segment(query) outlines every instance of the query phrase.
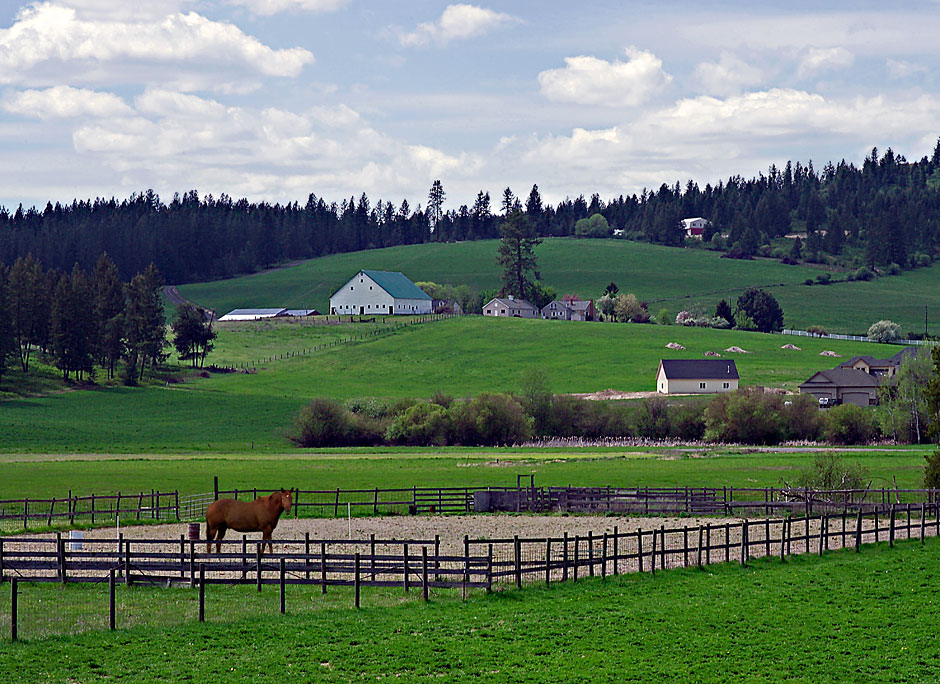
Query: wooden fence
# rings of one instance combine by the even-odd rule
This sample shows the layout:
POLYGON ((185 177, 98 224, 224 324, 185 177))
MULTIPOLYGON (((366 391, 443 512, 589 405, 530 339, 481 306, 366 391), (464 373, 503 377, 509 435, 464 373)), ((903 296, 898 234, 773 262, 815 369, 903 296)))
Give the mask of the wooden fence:
MULTIPOLYGON (((652 515, 677 515, 768 516, 862 511, 866 514, 887 512, 892 505, 940 502, 940 490, 912 489, 817 490, 801 488, 619 487, 539 487, 518 485, 514 487, 426 487, 314 490, 296 489, 292 512, 294 517, 342 517, 348 515, 419 514, 444 514, 500 511, 533 512, 614 513, 652 515)), ((122 521, 203 521, 207 505, 217 498, 253 499, 277 491, 272 489, 219 489, 217 477, 212 492, 182 496, 177 491, 77 496, 0 500, 0 531, 60 525, 115 523, 119 516, 122 521)))
POLYGON ((887 514, 827 514, 676 527, 595 534, 541 538, 463 539, 463 554, 440 554, 440 540, 318 540, 308 538, 274 542, 274 554, 262 555, 262 541, 222 541, 223 552, 211 555, 202 551, 204 541, 153 539, 84 540, 80 550, 61 537, 7 540, 0 538, 0 581, 11 580, 11 637, 17 639, 17 585, 18 581, 110 583, 110 628, 115 627, 114 583, 164 585, 181 584, 199 588, 199 617, 204 620, 206 584, 255 584, 260 592, 265 584, 279 584, 282 614, 284 610, 287 585, 319 585, 325 593, 330 586, 353 587, 353 605, 360 606, 360 587, 369 586, 420 590, 425 601, 433 588, 484 589, 490 592, 496 585, 576 581, 581 578, 613 575, 732 562, 746 564, 752 558, 814 553, 884 542, 940 536, 940 504, 892 505, 887 514))

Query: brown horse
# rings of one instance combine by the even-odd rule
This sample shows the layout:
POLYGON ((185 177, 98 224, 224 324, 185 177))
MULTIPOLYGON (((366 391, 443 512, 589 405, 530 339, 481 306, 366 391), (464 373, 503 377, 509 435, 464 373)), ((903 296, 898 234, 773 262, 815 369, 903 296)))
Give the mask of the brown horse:
MULTIPOLYGON (((206 511, 207 529, 207 553, 211 553, 211 543, 217 536, 216 552, 220 553, 222 540, 227 529, 243 532, 262 531, 262 540, 267 542, 268 551, 272 552, 271 536, 282 512, 291 510, 293 490, 282 490, 260 497, 251 502, 241 501, 234 499, 219 499, 210 504, 206 511)), ((261 546, 262 552, 265 544, 261 546)))

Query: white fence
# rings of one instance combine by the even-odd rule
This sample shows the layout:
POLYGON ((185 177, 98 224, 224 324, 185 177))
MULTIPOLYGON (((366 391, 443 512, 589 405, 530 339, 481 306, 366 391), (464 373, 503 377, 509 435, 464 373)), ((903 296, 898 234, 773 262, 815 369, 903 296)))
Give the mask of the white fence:
MULTIPOLYGON (((865 336, 861 336, 838 334, 826 334, 822 335, 801 330, 793 330, 783 329, 780 334, 822 338, 840 340, 867 342, 876 342, 865 336)), ((933 340, 921 340, 897 339, 890 342, 891 344, 906 345, 906 346, 915 345, 920 346, 938 344, 933 340)))

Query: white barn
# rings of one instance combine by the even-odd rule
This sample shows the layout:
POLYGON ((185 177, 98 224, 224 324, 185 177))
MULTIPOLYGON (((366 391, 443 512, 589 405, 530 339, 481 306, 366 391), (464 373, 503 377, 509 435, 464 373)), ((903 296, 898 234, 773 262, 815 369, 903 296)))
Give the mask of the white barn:
POLYGON ((286 315, 287 310, 284 308, 261 308, 257 309, 235 309, 222 316, 219 321, 249 321, 282 316, 286 315))
POLYGON ((330 314, 335 315, 415 315, 432 313, 432 299, 400 272, 361 270, 334 293, 330 298, 330 314))

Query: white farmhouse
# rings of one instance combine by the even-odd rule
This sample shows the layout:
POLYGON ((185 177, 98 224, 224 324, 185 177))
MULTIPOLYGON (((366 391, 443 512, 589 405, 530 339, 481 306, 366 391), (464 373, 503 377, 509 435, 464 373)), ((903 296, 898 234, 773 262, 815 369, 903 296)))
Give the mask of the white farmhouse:
POLYGON ((664 394, 689 394, 730 392, 738 389, 739 376, 734 360, 715 359, 667 360, 663 359, 660 364, 657 374, 657 392, 664 394))
POLYGON ((387 315, 396 314, 407 315, 430 314, 432 310, 432 299, 400 272, 361 270, 334 293, 330 298, 330 313, 334 315, 387 315))
POLYGON ((686 237, 692 237, 702 239, 704 231, 709 223, 707 219, 700 217, 693 218, 682 219, 681 223, 686 233, 686 237))

